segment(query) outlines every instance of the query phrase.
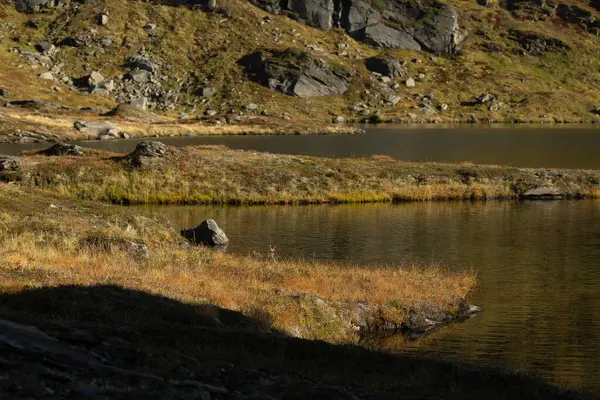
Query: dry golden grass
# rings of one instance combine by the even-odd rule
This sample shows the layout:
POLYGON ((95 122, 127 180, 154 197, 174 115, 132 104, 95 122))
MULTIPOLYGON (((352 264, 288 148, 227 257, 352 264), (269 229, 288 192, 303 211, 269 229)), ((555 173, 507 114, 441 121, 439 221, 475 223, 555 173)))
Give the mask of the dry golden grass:
POLYGON ((208 303, 240 311, 248 315, 262 315, 274 327, 297 336, 340 342, 350 342, 356 339, 349 323, 346 309, 359 302, 384 307, 389 317, 401 323, 405 315, 405 307, 416 306, 424 301, 449 309, 455 309, 459 299, 465 297, 475 284, 473 271, 452 272, 448 269, 436 266, 380 266, 366 267, 310 261, 280 260, 272 256, 239 256, 220 253, 201 247, 187 247, 166 222, 134 214, 116 207, 87 204, 83 206, 61 200, 46 198, 36 191, 26 191, 0 183, 0 204, 4 210, 0 215, 0 288, 1 292, 16 292, 28 288, 51 287, 70 284, 81 285, 111 284, 169 297, 188 303, 208 303), (150 259, 140 257, 123 246, 126 241, 143 242, 149 246, 150 259), (48 209, 49 201, 57 204, 48 209))
POLYGON ((596 198, 600 189, 600 171, 536 169, 465 164, 415 163, 396 161, 385 158, 355 159, 332 159, 239 151, 217 146, 200 146, 173 150, 166 158, 152 160, 147 167, 134 168, 122 157, 93 151, 87 157, 50 157, 30 155, 21 158, 23 171, 14 178, 23 185, 43 188, 61 196, 126 204, 200 204, 207 203, 230 204, 276 204, 349 203, 458 200, 516 199, 530 188, 553 186, 571 198, 596 198))
POLYGON ((100 117, 75 112, 50 114, 51 113, 35 113, 25 110, 14 108, 3 111, 3 118, 0 122, 0 140, 9 141, 13 139, 6 135, 17 130, 50 133, 54 140, 63 141, 73 141, 97 139, 94 135, 74 130, 74 121, 78 119, 89 121, 98 120, 108 120, 116 123, 121 132, 130 134, 134 137, 169 137, 203 135, 287 135, 310 134, 351 134, 356 132, 357 128, 340 125, 331 125, 313 122, 262 117, 248 117, 235 124, 222 124, 213 119, 181 121, 172 118, 155 116, 153 122, 145 122, 125 120, 118 117, 100 117))

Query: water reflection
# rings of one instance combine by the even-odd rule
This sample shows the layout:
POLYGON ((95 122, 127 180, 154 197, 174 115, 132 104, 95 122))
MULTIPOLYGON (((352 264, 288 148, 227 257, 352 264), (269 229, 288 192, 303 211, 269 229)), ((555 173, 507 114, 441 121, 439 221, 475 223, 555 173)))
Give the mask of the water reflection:
MULTIPOLYGON (((280 256, 343 260, 351 260, 358 263, 442 262, 452 267, 474 267, 479 273, 479 289, 471 296, 473 303, 484 306, 485 312, 461 324, 456 324, 423 341, 402 346, 402 351, 418 351, 432 356, 496 365, 540 375, 554 383, 567 384, 600 393, 600 205, 598 201, 563 201, 556 202, 427 203, 423 204, 283 207, 167 207, 151 209, 169 218, 179 227, 194 227, 206 218, 214 218, 232 240, 228 251, 242 253, 257 251, 266 253, 272 245, 280 256)), ((399 351, 392 338, 379 345, 399 351)))

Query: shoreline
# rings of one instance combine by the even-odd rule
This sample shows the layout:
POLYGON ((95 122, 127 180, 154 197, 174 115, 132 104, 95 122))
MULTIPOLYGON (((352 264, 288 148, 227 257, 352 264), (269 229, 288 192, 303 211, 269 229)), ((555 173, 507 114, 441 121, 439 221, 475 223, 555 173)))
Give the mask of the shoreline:
POLYGON ((0 107, 0 144, 31 143, 77 142, 91 140, 107 140, 180 137, 253 135, 257 136, 274 135, 344 135, 362 133, 364 127, 393 125, 408 126, 412 125, 421 126, 451 125, 480 127, 505 125, 519 127, 526 125, 545 127, 577 126, 585 125, 600 126, 598 119, 549 120, 537 118, 500 121, 461 119, 435 119, 383 118, 368 122, 364 119, 348 119, 343 123, 337 123, 304 119, 288 119, 273 116, 221 114, 209 117, 196 117, 183 120, 145 113, 133 118, 127 115, 108 116, 104 114, 57 112, 58 106, 51 110, 31 112, 17 107, 0 107), (95 131, 77 130, 74 126, 75 121, 101 122, 113 124, 119 132, 114 136, 104 136, 95 131))

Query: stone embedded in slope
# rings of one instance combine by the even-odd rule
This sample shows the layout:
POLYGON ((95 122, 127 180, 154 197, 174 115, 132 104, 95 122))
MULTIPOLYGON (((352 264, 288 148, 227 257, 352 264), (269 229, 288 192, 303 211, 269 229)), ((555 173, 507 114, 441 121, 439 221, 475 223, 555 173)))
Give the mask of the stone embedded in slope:
POLYGON ((393 28, 382 23, 379 23, 375 25, 365 27, 361 39, 366 43, 375 47, 390 49, 401 49, 418 51, 421 50, 421 45, 410 35, 397 29, 393 28))
POLYGON ((392 55, 388 54, 383 54, 377 56, 368 58, 365 63, 368 70, 378 73, 386 77, 394 78, 406 76, 407 72, 402 65, 401 61, 392 55))
POLYGON ((238 63, 243 66, 248 74, 252 79, 273 90, 277 90, 285 94, 300 97, 312 97, 317 96, 340 95, 344 94, 348 88, 349 74, 345 69, 332 67, 323 60, 315 58, 308 53, 288 49, 284 51, 272 50, 263 50, 252 53, 240 59, 238 63))
POLYGON ((559 39, 550 37, 536 32, 511 29, 509 32, 509 38, 517 42, 518 42, 526 53, 533 56, 540 56, 544 53, 549 52, 567 52, 571 47, 559 39))

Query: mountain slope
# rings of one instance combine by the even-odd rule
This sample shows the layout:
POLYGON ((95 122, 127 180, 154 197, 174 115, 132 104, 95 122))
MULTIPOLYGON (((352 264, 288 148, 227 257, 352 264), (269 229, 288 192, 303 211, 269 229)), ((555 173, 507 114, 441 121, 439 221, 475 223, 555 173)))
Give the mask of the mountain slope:
MULTIPOLYGON (((222 0, 217 5, 161 4, 166 2, 99 0, 40 10, 35 13, 20 13, 11 2, 4 0, 0 13, 0 61, 5 66, 0 73, 0 87, 8 92, 8 100, 41 99, 76 107, 89 106, 107 110, 119 103, 146 96, 153 112, 170 116, 237 113, 270 115, 330 122, 338 115, 349 121, 371 120, 438 121, 504 121, 575 122, 596 120, 594 112, 600 101, 596 88, 600 82, 597 28, 595 18, 600 15, 591 3, 576 1, 553 3, 508 2, 499 4, 484 0, 486 6, 470 1, 448 1, 444 7, 457 11, 457 29, 468 35, 449 54, 439 55, 424 50, 386 49, 351 32, 344 26, 327 30, 311 27, 314 23, 302 19, 302 13, 281 9, 280 14, 271 14, 244 0, 222 0), (254 81, 239 62, 245 56, 258 50, 283 51, 288 49, 311 58, 310 69, 323 65, 344 70, 347 89, 340 95, 305 97, 291 96, 254 81), (401 62, 406 73, 389 79, 369 72, 365 66, 365 59, 381 53, 391 54, 401 62), (89 84, 89 74, 99 71, 111 90, 89 84), (40 61, 40 50, 35 47, 42 40, 58 48, 40 61), (45 81, 36 76, 52 69, 55 81, 45 81), (407 87, 406 81, 413 77, 415 87, 407 87), (477 100, 483 92, 491 95, 477 100)), ((420 3, 382 1, 370 7, 379 7, 386 26, 392 26, 386 16, 386 6, 420 3)), ((413 32, 422 20, 418 17, 404 24, 396 23, 393 27, 413 32)), ((297 66, 287 63, 283 75, 291 80, 288 69, 297 66)), ((434 7, 427 3, 420 8, 424 14, 434 7)), ((299 2, 308 7, 312 1, 299 2)), ((431 19, 421 23, 429 27, 431 19)))

